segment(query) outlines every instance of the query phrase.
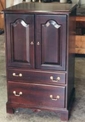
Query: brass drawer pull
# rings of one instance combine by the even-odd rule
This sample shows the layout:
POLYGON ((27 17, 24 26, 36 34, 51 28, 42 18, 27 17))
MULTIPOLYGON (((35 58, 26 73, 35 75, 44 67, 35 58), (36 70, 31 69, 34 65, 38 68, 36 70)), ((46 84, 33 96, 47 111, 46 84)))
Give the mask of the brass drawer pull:
POLYGON ((54 81, 53 76, 50 76, 50 78, 53 82, 57 82, 60 81, 60 77, 57 77, 54 81))
POLYGON ((22 74, 20 72, 18 76, 16 73, 11 74, 15 77, 22 77, 22 74))
POLYGON ((56 101, 57 100, 61 97, 58 95, 55 97, 52 96, 54 95, 50 95, 50 97, 51 99, 56 101))
POLYGON ((22 94, 21 90, 18 95, 15 90, 14 92, 13 90, 13 94, 16 96, 21 96, 22 94))

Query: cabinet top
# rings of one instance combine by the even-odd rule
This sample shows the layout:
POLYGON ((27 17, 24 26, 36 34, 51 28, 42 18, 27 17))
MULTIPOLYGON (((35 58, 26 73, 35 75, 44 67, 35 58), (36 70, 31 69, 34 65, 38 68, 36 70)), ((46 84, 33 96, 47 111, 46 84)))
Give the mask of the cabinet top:
POLYGON ((57 13, 55 12, 60 13, 65 12, 63 13, 67 12, 65 13, 70 13, 76 6, 76 4, 72 4, 64 3, 66 4, 57 2, 45 3, 31 2, 24 2, 26 3, 21 3, 5 9, 3 11, 6 13, 35 13, 33 12, 38 13, 57 13))

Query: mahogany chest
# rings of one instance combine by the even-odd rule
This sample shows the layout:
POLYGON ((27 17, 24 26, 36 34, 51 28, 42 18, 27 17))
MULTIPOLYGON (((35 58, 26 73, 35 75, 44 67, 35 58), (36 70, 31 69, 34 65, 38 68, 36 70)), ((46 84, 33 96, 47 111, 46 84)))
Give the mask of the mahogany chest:
POLYGON ((8 100, 6 105, 7 107, 7 112, 10 113, 14 113, 15 109, 20 107, 21 108, 28 108, 36 110, 38 109, 43 110, 43 109, 55 112, 61 114, 61 119, 64 120, 68 120, 69 118, 70 109, 71 109, 75 94, 74 81, 74 68, 75 60, 74 51, 75 43, 74 45, 75 29, 75 21, 76 9, 76 5, 72 4, 60 4, 56 2, 52 3, 22 3, 11 7, 4 10, 5 24, 6 46, 6 58, 7 80, 7 84, 8 100))

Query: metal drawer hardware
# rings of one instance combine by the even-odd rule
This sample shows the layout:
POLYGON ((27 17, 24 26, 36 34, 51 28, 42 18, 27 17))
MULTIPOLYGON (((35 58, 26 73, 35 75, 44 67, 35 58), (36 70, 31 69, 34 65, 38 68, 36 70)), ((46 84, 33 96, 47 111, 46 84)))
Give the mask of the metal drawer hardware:
POLYGON ((60 79, 60 77, 57 77, 54 81, 53 76, 50 76, 50 79, 54 82, 58 82, 60 79))
POLYGON ((14 92, 13 90, 13 94, 16 96, 21 96, 22 94, 21 90, 18 95, 15 90, 14 92))
POLYGON ((37 45, 40 45, 40 42, 37 42, 37 45))
POLYGON ((22 74, 20 72, 18 76, 16 73, 11 74, 16 77, 22 77, 22 74))
POLYGON ((61 97, 58 95, 55 97, 52 96, 54 95, 50 95, 50 97, 51 99, 56 101, 57 100, 61 97))
POLYGON ((32 40, 30 44, 33 45, 34 45, 34 42, 32 40))

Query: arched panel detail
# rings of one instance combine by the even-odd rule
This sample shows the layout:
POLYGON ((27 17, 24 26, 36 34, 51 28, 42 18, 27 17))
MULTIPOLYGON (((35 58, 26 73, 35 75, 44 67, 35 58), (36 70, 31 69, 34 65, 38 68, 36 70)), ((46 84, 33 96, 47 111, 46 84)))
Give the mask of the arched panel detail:
POLYGON ((56 29, 57 27, 57 29, 61 27, 61 25, 60 25, 53 20, 48 21, 46 24, 45 23, 46 27, 49 27, 51 25, 53 25, 56 29))
POLYGON ((21 21, 21 25, 25 27, 28 27, 28 23, 27 25, 22 19, 21 21))
POLYGON ((21 19, 17 19, 16 21, 11 24, 15 27, 19 25, 17 24, 20 24, 24 27, 28 27, 28 25, 29 24, 25 23, 25 21, 21 19))
POLYGON ((61 50, 60 52, 61 46, 61 39, 60 35, 61 31, 61 25, 57 24, 57 22, 53 20, 51 20, 47 21, 48 22, 42 24, 41 26, 42 32, 41 30, 42 34, 41 32, 42 49, 41 47, 42 51, 41 51, 42 53, 41 54, 42 60, 41 58, 42 64, 47 65, 51 64, 54 65, 62 65, 61 62, 60 56, 61 50))
POLYGON ((12 60, 16 62, 17 62, 27 63, 25 62, 29 63, 30 61, 30 56, 29 52, 30 54, 29 48, 30 50, 29 46, 29 42, 30 44, 29 39, 29 26, 25 21, 21 19, 17 19, 15 22, 11 23, 11 33, 12 37, 11 35, 12 42, 12 46, 13 44, 11 51, 12 49, 13 54, 12 55, 12 60))

